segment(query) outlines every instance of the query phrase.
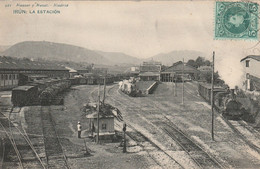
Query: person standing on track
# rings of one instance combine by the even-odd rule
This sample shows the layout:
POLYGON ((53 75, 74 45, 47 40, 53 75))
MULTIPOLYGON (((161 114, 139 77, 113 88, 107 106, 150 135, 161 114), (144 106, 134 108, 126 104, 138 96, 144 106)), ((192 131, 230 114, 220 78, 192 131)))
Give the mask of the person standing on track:
POLYGON ((78 138, 81 138, 81 129, 82 127, 79 121, 77 126, 78 134, 78 138))

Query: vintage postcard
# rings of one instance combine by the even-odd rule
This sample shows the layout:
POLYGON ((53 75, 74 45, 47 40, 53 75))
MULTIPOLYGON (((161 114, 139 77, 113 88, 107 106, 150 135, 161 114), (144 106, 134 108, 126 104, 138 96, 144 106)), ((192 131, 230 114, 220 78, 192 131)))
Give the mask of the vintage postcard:
POLYGON ((82 169, 86 168, 97 169, 101 168, 114 169, 163 168, 167 169, 184 168, 260 168, 260 84, 259 1, 235 1, 231 0, 205 1, 56 1, 0 1, 0 140, 0 168, 33 168, 82 169))

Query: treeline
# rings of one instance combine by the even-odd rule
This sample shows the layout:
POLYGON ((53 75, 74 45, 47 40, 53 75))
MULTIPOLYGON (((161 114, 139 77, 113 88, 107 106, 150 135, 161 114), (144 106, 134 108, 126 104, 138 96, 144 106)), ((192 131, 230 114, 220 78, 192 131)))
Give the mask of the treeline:
POLYGON ((210 66, 211 64, 211 62, 210 61, 205 59, 205 58, 199 56, 196 60, 191 59, 189 60, 188 60, 187 64, 196 68, 199 68, 201 66, 210 66))
MULTIPOLYGON (((208 60, 204 58, 199 56, 196 60, 190 59, 189 61, 188 59, 187 65, 194 66, 192 67, 198 68, 202 66, 211 66, 211 62, 208 60)), ((198 76, 197 79, 202 81, 206 81, 207 83, 211 83, 212 76, 212 72, 210 71, 201 71, 198 76)), ((214 72, 214 84, 222 86, 226 86, 225 82, 220 78, 218 71, 214 72)))

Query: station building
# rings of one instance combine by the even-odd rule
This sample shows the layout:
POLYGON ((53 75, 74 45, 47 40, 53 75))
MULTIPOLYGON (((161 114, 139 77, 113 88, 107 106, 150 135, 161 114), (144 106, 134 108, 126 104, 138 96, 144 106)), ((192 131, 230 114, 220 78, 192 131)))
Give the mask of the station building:
POLYGON ((173 82, 175 76, 182 75, 182 73, 186 75, 189 75, 192 79, 196 79, 197 75, 198 77, 199 71, 197 69, 189 65, 185 64, 183 65, 182 61, 180 61, 173 64, 173 65, 161 71, 161 81, 164 82, 173 82))
POLYGON ((162 67, 162 63, 160 62, 156 62, 158 61, 150 60, 152 61, 143 62, 143 63, 140 67, 140 71, 139 76, 141 80, 146 81, 160 81, 160 72, 162 67))
POLYGON ((69 78, 69 70, 68 70, 63 67, 53 63, 45 62, 40 62, 32 61, 29 59, 21 59, 3 56, 0 56, 0 90, 8 90, 18 86, 19 85, 25 85, 23 84, 22 80, 26 81, 34 79, 47 78, 69 78))
POLYGON ((244 78, 244 85, 246 90, 255 91, 260 91, 260 56, 258 55, 250 55, 246 57, 242 59, 241 59, 240 63, 241 62, 243 66, 244 78))

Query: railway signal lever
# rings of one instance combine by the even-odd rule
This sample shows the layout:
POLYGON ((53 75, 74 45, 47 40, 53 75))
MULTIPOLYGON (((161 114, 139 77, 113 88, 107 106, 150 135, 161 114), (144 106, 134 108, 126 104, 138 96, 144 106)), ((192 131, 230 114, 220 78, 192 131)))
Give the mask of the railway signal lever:
POLYGON ((124 140, 123 151, 123 153, 126 153, 126 140, 125 136, 126 128, 126 123, 123 124, 124 140))

